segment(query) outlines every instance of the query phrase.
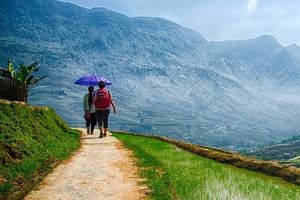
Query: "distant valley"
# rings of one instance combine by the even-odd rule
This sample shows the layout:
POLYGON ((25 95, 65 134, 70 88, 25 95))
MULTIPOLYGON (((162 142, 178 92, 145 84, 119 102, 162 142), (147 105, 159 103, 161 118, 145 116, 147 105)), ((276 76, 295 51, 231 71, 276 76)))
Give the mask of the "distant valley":
POLYGON ((288 164, 293 165, 297 167, 300 167, 300 136, 298 135, 299 136, 294 136, 286 140, 281 141, 277 143, 273 143, 260 148, 258 148, 250 153, 248 153, 248 155, 257 157, 258 158, 265 160, 275 160, 280 162, 278 163, 288 164))

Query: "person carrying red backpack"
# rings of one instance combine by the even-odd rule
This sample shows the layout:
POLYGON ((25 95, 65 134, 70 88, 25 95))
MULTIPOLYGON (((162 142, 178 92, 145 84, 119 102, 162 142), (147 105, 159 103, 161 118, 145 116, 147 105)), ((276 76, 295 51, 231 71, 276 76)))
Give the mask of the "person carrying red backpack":
POLYGON ((116 112, 115 105, 112 99, 111 93, 105 87, 105 83, 104 81, 100 81, 98 84, 99 88, 95 93, 94 99, 95 109, 95 113, 98 124, 100 130, 100 134, 99 138, 102 138, 107 136, 108 123, 108 119, 110 111, 111 105, 115 114, 116 112))

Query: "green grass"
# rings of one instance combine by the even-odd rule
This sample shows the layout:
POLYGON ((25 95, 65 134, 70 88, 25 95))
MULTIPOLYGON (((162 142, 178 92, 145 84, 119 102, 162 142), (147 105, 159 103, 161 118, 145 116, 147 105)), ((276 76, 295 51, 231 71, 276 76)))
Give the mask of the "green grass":
POLYGON ((127 147, 133 151, 138 160, 138 166, 141 168, 140 175, 146 179, 151 191, 150 195, 154 199, 197 199, 201 200, 228 199, 241 199, 266 200, 270 199, 281 200, 285 199, 292 200, 300 199, 300 187, 277 178, 224 164, 196 155, 180 149, 170 144, 154 139, 130 135, 114 133, 114 136, 121 140, 127 147))
POLYGON ((79 137, 80 135, 78 131, 72 130, 65 123, 51 108, 32 107, 6 101, 0 100, 0 160, 1 164, 0 169, 0 199, 21 199, 25 193, 31 190, 55 165, 69 156, 75 150, 79 148, 80 144, 79 137))

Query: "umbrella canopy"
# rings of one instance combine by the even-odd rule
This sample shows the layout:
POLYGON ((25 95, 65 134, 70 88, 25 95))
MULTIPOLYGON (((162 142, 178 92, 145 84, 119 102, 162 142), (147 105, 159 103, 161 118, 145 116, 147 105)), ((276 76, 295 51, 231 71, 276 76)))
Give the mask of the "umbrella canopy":
POLYGON ((104 85, 110 85, 113 83, 111 82, 107 79, 101 76, 97 76, 93 74, 91 75, 89 75, 81 77, 81 78, 74 82, 74 84, 76 84, 84 86, 97 86, 100 81, 102 81, 106 84, 104 85))

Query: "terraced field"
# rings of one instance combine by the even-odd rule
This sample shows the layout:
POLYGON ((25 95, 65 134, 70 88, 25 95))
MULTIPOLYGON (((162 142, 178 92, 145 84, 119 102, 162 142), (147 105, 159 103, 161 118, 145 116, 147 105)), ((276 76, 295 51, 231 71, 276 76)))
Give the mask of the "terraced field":
POLYGON ((129 149, 133 150, 138 161, 138 166, 141 168, 140 175, 147 179, 147 183, 151 190, 151 195, 153 199, 240 199, 251 199, 255 200, 260 199, 273 199, 277 200, 288 199, 292 200, 300 199, 300 187, 278 178, 225 164, 220 163, 213 160, 196 155, 181 149, 171 144, 154 139, 130 135, 118 134, 115 133, 114 136, 121 140, 129 149))

